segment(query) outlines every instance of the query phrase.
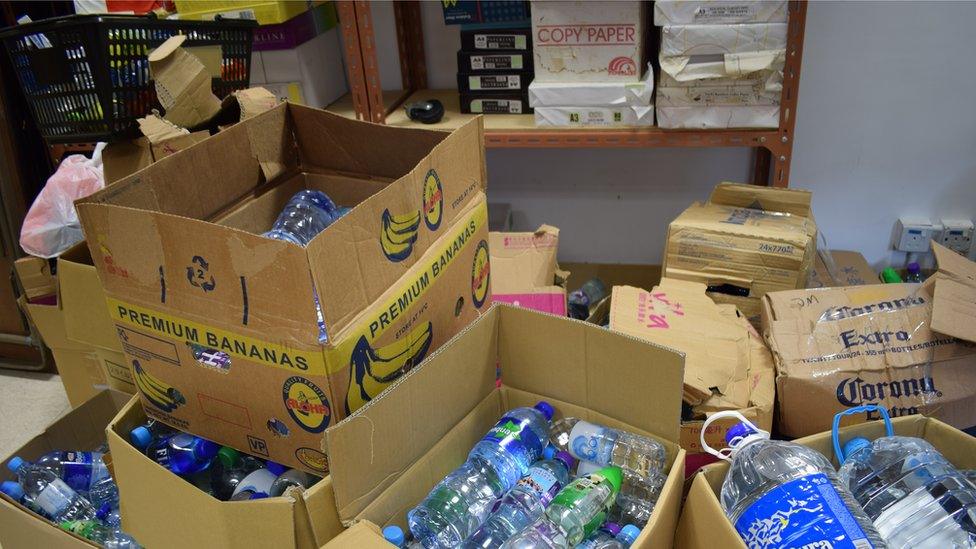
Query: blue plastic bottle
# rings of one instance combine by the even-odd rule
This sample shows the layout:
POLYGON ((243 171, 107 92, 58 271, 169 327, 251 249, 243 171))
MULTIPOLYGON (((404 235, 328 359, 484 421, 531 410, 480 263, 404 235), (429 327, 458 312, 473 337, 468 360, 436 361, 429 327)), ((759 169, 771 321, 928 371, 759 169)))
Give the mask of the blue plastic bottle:
POLYGON ((92 485, 104 478, 109 477, 109 472, 102 460, 103 453, 95 452, 54 451, 43 455, 33 465, 51 470, 76 491, 84 495, 91 489, 92 485))
POLYGON ((156 420, 149 420, 146 424, 135 428, 130 431, 130 442, 137 448, 145 453, 150 445, 155 441, 161 439, 166 439, 178 433, 176 430, 156 420))
POLYGON ((532 408, 518 408, 507 412, 472 450, 467 461, 436 485, 422 502, 408 513, 409 527, 415 538, 426 547, 455 547, 475 531, 488 514, 492 503, 512 487, 527 472, 530 465, 541 457, 548 435, 549 422, 554 410, 547 402, 541 401, 532 408))
POLYGON ((180 433, 167 439, 166 462, 166 467, 176 474, 183 476, 188 476, 206 469, 217 454, 220 446, 215 443, 205 439, 184 433, 180 433))

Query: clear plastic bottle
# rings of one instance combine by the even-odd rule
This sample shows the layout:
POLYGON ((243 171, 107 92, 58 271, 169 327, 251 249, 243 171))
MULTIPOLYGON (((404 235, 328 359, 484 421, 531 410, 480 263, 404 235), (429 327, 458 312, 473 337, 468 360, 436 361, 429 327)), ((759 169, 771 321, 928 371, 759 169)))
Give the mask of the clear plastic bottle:
POLYGON ((595 533, 576 546, 576 549, 626 549, 630 547, 639 535, 641 530, 636 525, 628 524, 621 528, 616 523, 608 522, 595 533))
POLYGON ((63 521, 60 525, 62 529, 76 534, 84 538, 94 542, 106 549, 140 549, 141 547, 133 538, 116 527, 102 525, 97 522, 88 520, 74 520, 72 521, 63 521))
POLYGON ((568 417, 554 421, 550 433, 551 443, 561 450, 567 451, 580 461, 589 461, 602 466, 615 465, 640 477, 645 485, 652 486, 655 478, 659 477, 665 463, 666 451, 662 444, 651 438, 587 422, 574 417, 568 417))
POLYGON ((69 486, 50 469, 34 466, 25 462, 17 456, 8 460, 8 468, 18 476, 19 483, 24 493, 24 498, 28 498, 44 516, 56 522, 60 522, 68 520, 94 520, 96 514, 95 510, 88 501, 69 486))
POLYGON ((102 460, 103 453, 76 451, 55 451, 43 455, 34 462, 35 466, 49 469, 57 475, 76 491, 83 495, 87 495, 93 484, 105 478, 110 476, 107 468, 102 460))
POLYGON ((937 549, 976 547, 976 487, 962 472, 958 470, 930 443, 918 437, 894 436, 886 412, 881 409, 887 423, 888 435, 872 441, 858 437, 847 442, 838 458, 842 463, 838 476, 867 514, 880 534, 892 548, 937 549))
POLYGON ((539 402, 532 408, 518 408, 507 412, 472 450, 467 461, 436 485, 422 502, 408 513, 409 528, 417 540, 427 547, 455 547, 475 531, 487 515, 493 502, 513 486, 527 471, 530 465, 542 456, 553 410, 547 402, 539 402))
POLYGON ((266 466, 259 459, 246 455, 242 455, 234 449, 224 446, 219 449, 216 458, 211 464, 207 473, 209 486, 213 496, 223 501, 229 500, 240 482, 252 472, 266 466))
POLYGON ((277 477, 277 476, 266 468, 261 468, 251 472, 239 482, 233 492, 232 499, 242 492, 247 491, 255 493, 261 493, 270 495, 271 488, 277 477))
POLYGON ((905 283, 920 283, 924 281, 919 264, 916 262, 912 262, 907 265, 907 271, 905 279, 905 283))
POLYGON ((112 477, 108 476, 100 480, 94 484, 88 494, 88 498, 94 508, 98 509, 107 504, 117 508, 119 503, 119 494, 117 485, 112 477))
MULTIPOLYGON (((646 525, 652 513, 667 477, 662 473, 655 471, 649 477, 643 478, 632 471, 623 468, 623 476, 622 485, 608 519, 617 524, 634 524, 641 528, 646 525)), ((587 475, 603 467, 592 462, 581 461, 577 469, 577 476, 587 475)))
POLYGON ((492 508, 491 514, 479 528, 463 543, 463 547, 470 549, 480 549, 498 548, 508 539, 544 514, 546 508, 555 496, 569 481, 569 472, 575 463, 574 458, 566 452, 556 452, 555 447, 549 446, 544 450, 544 459, 537 462, 530 467, 526 475, 510 490, 497 501, 492 508))
POLYGON ((166 439, 166 466, 173 472, 182 476, 190 476, 208 468, 211 462, 218 453, 220 446, 213 442, 205 439, 184 433, 180 433, 166 439))
POLYGON ((702 426, 702 435, 714 420, 731 417, 737 418, 742 422, 729 429, 726 435, 728 451, 724 453, 712 449, 702 437, 702 448, 721 459, 731 460, 731 465, 722 486, 720 497, 722 508, 748 547, 821 547, 865 549, 887 547, 866 515, 839 481, 830 462, 818 451, 790 442, 769 440, 769 433, 759 429, 740 414, 734 411, 715 413, 702 426))
POLYGON ((273 497, 282 496, 289 487, 300 487, 306 489, 318 482, 319 478, 305 472, 294 469, 290 469, 277 477, 270 488, 269 496, 273 497))
POLYGON ((326 194, 316 190, 302 190, 292 196, 279 215, 272 227, 264 236, 278 240, 288 241, 304 247, 320 232, 326 228, 336 219, 340 216, 336 206, 326 194))
POLYGON ((523 549, 537 547, 569 548, 579 543, 603 524, 619 490, 622 482, 622 470, 616 466, 609 466, 584 477, 578 477, 560 491, 546 510, 545 515, 507 541, 502 547, 523 549))
POLYGON ((251 489, 245 489, 234 494, 230 499, 230 501, 245 501, 257 499, 261 499, 269 497, 267 493, 258 491, 251 489))

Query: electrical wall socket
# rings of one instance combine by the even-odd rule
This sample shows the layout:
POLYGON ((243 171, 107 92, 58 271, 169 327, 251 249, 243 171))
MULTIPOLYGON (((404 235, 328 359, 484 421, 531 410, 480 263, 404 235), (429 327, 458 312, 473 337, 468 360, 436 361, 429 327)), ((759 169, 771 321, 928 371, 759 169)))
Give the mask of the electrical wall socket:
POLYGON ((897 220, 895 235, 895 249, 904 252, 928 252, 930 248, 930 241, 941 233, 941 226, 933 224, 928 218, 920 217, 902 217, 897 220))
POLYGON ((937 235, 936 240, 942 245, 964 256, 968 256, 971 249, 974 229, 974 225, 971 220, 947 219, 941 219, 942 231, 937 235))

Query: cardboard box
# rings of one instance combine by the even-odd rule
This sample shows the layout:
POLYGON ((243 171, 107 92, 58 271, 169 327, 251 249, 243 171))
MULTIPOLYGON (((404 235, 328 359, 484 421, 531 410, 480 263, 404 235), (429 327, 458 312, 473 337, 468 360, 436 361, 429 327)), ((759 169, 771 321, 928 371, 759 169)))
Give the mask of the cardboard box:
POLYGON ((504 23, 526 21, 529 16, 529 3, 525 0, 477 0, 457 0, 450 2, 442 2, 444 23, 448 25, 486 23, 504 23))
POLYGON ((650 106, 624 106, 596 106, 574 107, 570 106, 556 107, 533 107, 536 126, 591 127, 609 127, 650 126, 654 125, 654 108, 650 106))
POLYGON ((105 293, 93 263, 86 243, 82 242, 63 253, 58 260, 60 306, 64 322, 65 333, 69 341, 85 346, 93 352, 100 365, 105 383, 114 390, 134 395, 136 388, 132 373, 123 354, 116 327, 110 318, 105 293))
MULTIPOLYGON (((680 444, 690 455, 704 452, 699 442, 703 421, 711 413, 726 410, 737 410, 758 426, 766 430, 771 430, 774 399, 774 371, 772 358, 761 337, 744 318, 738 315, 734 307, 716 304, 705 295, 705 285, 698 283, 664 278, 649 291, 627 286, 615 286, 612 291, 610 310, 610 329, 683 352, 685 356, 683 402, 691 407, 693 418, 681 422, 680 444)), ((723 444, 725 432, 736 422, 721 420, 711 425, 705 439, 710 445, 723 444)))
POLYGON ((752 52, 757 52, 786 49, 787 23, 734 24, 680 25, 666 25, 661 28, 661 38, 660 57, 719 55, 752 52))
POLYGON ((147 136, 128 141, 119 141, 108 144, 103 151, 103 163, 105 174, 106 184, 111 184, 150 165, 154 162, 199 142, 210 136, 209 131, 200 131, 164 139, 156 143, 151 142, 147 136))
POLYGON ((657 106, 658 127, 672 129, 757 128, 775 128, 779 127, 780 109, 779 105, 769 106, 747 105, 711 105, 707 106, 657 106))
POLYGON ((693 204, 669 225, 663 272, 665 277, 702 282, 708 286, 709 294, 716 302, 734 302, 748 317, 758 313, 759 299, 765 292, 806 287, 816 252, 817 229, 810 207, 811 193, 803 190, 783 189, 721 182, 712 192, 708 202, 693 204))
POLYGON ((146 547, 165 547, 173 544, 173 525, 178 523, 186 539, 192 540, 192 545, 200 547, 277 547, 316 548, 341 532, 332 492, 331 478, 327 476, 307 490, 293 489, 284 496, 249 502, 223 502, 211 496, 152 460, 129 443, 129 431, 147 420, 143 407, 138 398, 133 398, 118 412, 105 431, 109 443, 119 490, 124 529, 146 547))
POLYGON ((881 282, 877 273, 860 253, 855 251, 833 250, 819 250, 811 277, 807 287, 812 288, 865 285, 870 284, 880 284, 881 282))
MULTIPOLYGON (((783 435, 794 437, 809 435, 828 429, 835 414, 851 407, 867 404, 884 406, 892 417, 924 413, 964 430, 976 425, 976 346, 936 331, 933 310, 941 310, 928 287, 920 287, 916 284, 875 284, 875 285, 803 290, 768 293, 762 300, 764 334, 776 361, 777 373, 778 427, 783 435)), ((963 313, 956 325, 973 324, 973 317, 963 313)))
POLYGON ((42 297, 57 294, 57 279, 51 272, 49 259, 32 256, 25 256, 14 261, 14 269, 27 300, 34 300, 42 297))
POLYGON ((270 25, 282 23, 299 15, 314 6, 325 3, 325 0, 308 0, 250 1, 228 0, 176 0, 175 2, 179 18, 194 20, 212 20, 219 15, 224 18, 231 19, 249 19, 256 20, 259 25, 270 25))
POLYGON ((654 22, 655 26, 676 25, 706 25, 722 24, 787 22, 788 16, 787 4, 785 0, 655 0, 654 5, 654 22))
POLYGON ((638 1, 599 2, 573 1, 534 1, 532 5, 532 38, 534 50, 535 79, 539 82, 621 81, 637 82, 646 63, 644 59, 645 3, 638 1))
MULTIPOLYGON (((61 449, 74 450, 91 450, 105 443, 105 429, 112 418, 130 397, 120 393, 103 390, 50 425, 46 429, 4 459, 0 475, 3 480, 16 480, 6 467, 7 462, 15 455, 32 462, 47 452, 61 449)), ((89 549, 97 545, 65 531, 38 515, 16 503, 4 494, 0 494, 0 544, 7 548, 38 547, 57 549, 89 549)))
POLYGON ((65 329, 65 318, 57 304, 28 303, 22 296, 17 303, 34 324, 44 343, 51 351, 69 402, 73 407, 77 407, 107 387, 106 379, 98 358, 93 349, 89 346, 68 340, 65 329))
POLYGON ((568 273, 559 269, 557 258, 559 228, 543 225, 533 233, 513 233, 493 232, 489 233, 489 246, 493 277, 493 300, 562 316, 567 315, 567 302, 566 283, 568 273))
POLYGON ((483 133, 480 118, 450 133, 375 125, 286 103, 221 132, 76 204, 125 354, 151 416, 189 432, 322 475, 327 464, 321 450, 321 431, 376 395, 479 314, 490 303, 483 133), (356 207, 304 247, 263 237, 288 199, 301 188, 322 189, 338 203, 356 207), (315 300, 320 304, 328 343, 321 344, 315 300))
MULTIPOLYGON (((729 465, 723 462, 705 467, 696 475, 691 483, 678 525, 676 535, 677 546, 685 549, 742 548, 746 546, 725 514, 718 499, 729 465)), ((918 416, 893 418, 892 423, 896 435, 921 437, 931 443, 956 467, 964 469, 976 468, 976 439, 935 419, 918 416)), ((844 428, 840 432, 843 441, 862 435, 872 440, 885 435, 882 422, 874 421, 844 428)), ((837 466, 833 451, 830 431, 821 433, 794 441, 821 452, 837 466)))
POLYGON ((642 80, 635 82, 553 82, 549 83, 534 81, 528 87, 530 105, 534 107, 557 106, 648 106, 652 104, 654 85, 652 68, 649 64, 642 80))
POLYGON ((367 521, 380 526, 395 524, 405 527, 405 513, 424 498, 434 484, 463 462, 472 447, 505 411, 545 399, 555 407, 558 416, 573 416, 651 436, 662 442, 667 450, 668 476, 649 522, 632 547, 637 548, 670 548, 681 497, 684 453, 677 444, 683 359, 679 353, 578 321, 498 304, 408 375, 396 387, 326 432, 337 506, 342 523, 347 526, 367 521), (502 386, 496 387, 496 365, 501 369, 502 386))

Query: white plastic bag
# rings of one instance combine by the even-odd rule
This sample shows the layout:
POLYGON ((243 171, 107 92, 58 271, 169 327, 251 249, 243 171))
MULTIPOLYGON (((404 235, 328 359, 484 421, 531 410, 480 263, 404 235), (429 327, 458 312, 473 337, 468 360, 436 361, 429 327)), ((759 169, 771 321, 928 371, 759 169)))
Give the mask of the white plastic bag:
POLYGON ((102 166, 101 153, 105 143, 99 143, 96 147, 91 160, 82 155, 71 155, 63 160, 54 175, 50 177, 28 211, 23 224, 20 237, 21 247, 29 254, 44 258, 56 257, 73 245, 84 238, 73 202, 77 199, 90 195, 104 187, 104 174, 102 166))

